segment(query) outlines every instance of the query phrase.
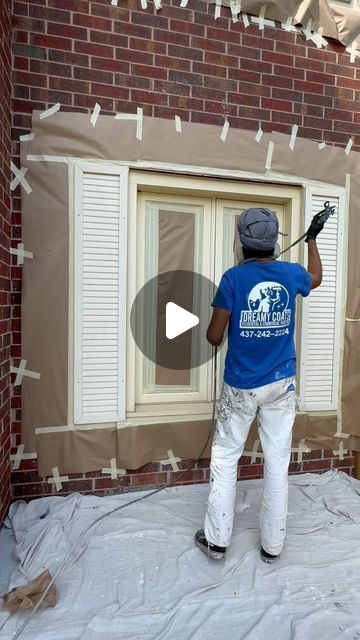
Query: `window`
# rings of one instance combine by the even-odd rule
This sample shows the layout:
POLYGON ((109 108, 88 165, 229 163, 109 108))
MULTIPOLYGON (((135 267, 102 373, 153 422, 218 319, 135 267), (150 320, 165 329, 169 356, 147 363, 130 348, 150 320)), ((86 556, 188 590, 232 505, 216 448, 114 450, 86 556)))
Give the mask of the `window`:
MULTIPOLYGON (((279 239, 283 248, 290 245, 304 232, 313 214, 321 210, 326 199, 336 206, 336 215, 329 223, 319 240, 325 275, 322 287, 303 304, 299 299, 296 327, 299 377, 303 411, 332 411, 337 409, 339 384, 342 293, 343 243, 345 204, 344 189, 339 187, 273 184, 132 170, 114 165, 77 163, 75 170, 75 246, 74 391, 75 423, 104 423, 113 421, 132 424, 206 417, 211 413, 212 391, 212 361, 194 369, 190 365, 192 353, 198 347, 190 338, 187 356, 190 366, 182 371, 163 370, 143 355, 136 346, 130 330, 130 310, 137 293, 147 281, 159 273, 178 269, 195 270, 218 284, 222 273, 235 262, 236 222, 242 210, 252 206, 264 206, 277 211, 281 230, 288 235, 279 239)), ((287 260, 303 262, 306 248, 302 242, 283 256, 287 260)), ((145 328, 153 338, 154 354, 157 348, 156 327, 149 323, 145 328)), ((226 345, 220 352, 219 388, 222 375, 226 345)))

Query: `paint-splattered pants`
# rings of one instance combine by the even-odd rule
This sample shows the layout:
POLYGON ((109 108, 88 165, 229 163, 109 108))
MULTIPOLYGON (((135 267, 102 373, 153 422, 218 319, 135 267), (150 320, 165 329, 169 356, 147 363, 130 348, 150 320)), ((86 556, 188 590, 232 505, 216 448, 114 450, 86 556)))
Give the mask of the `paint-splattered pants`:
POLYGON ((218 418, 212 446, 208 505, 204 528, 206 537, 210 543, 226 548, 230 543, 233 525, 238 461, 242 454, 252 421, 256 416, 264 458, 263 495, 260 510, 261 543, 265 551, 273 555, 278 555, 283 548, 286 532, 286 523, 288 499, 288 469, 291 453, 292 431, 296 411, 295 378, 287 378, 255 389, 245 390, 231 387, 224 383, 219 405, 218 418))

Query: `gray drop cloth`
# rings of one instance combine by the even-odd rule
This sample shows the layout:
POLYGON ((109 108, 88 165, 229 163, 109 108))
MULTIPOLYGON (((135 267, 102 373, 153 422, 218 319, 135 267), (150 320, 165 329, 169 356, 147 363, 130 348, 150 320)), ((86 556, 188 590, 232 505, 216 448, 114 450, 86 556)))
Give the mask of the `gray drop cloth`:
MULTIPOLYGON (((238 483, 234 535, 225 562, 210 561, 193 543, 193 534, 203 524, 208 490, 206 485, 171 488, 106 518, 86 534, 75 554, 76 559, 58 578, 59 601, 55 608, 38 612, 20 637, 26 640, 166 640, 177 638, 184 640, 307 640, 360 640, 360 482, 334 470, 321 475, 309 474, 291 477, 287 542, 281 560, 275 565, 264 565, 259 556, 258 513, 262 487, 261 480, 238 483)), ((74 540, 88 524, 101 514, 140 495, 132 493, 102 498, 75 493, 67 497, 53 497, 12 504, 9 517, 14 528, 20 564, 12 576, 10 588, 24 584, 47 568, 53 574, 74 540)), ((9 640, 25 618, 26 613, 10 617, 4 611, 0 616, 0 640, 9 640)))

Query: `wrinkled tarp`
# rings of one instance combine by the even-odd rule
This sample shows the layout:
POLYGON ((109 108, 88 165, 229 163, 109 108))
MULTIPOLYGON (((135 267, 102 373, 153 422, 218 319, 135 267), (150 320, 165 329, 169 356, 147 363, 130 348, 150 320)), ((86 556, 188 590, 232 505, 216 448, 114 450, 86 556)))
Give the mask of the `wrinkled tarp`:
MULTIPOLYGON (((307 474, 290 478, 288 524, 286 544, 280 561, 273 565, 264 565, 259 556, 259 508, 262 492, 262 481, 244 481, 238 484, 233 538, 224 562, 210 561, 193 543, 194 531, 203 526, 208 486, 171 488, 105 518, 86 534, 74 551, 73 559, 56 581, 60 596, 56 608, 37 612, 22 634, 22 640, 151 640, 216 640, 262 640, 267 637, 276 640, 335 640, 360 638, 360 482, 334 470, 321 475, 307 474)), ((11 587, 22 585, 46 567, 54 574, 73 543, 87 525, 104 513, 135 498, 134 493, 103 498, 75 493, 67 497, 43 498, 26 503, 21 501, 11 505, 9 516, 15 532, 19 565, 11 580, 11 587)), ((25 618, 26 612, 8 618, 8 613, 0 612, 1 640, 10 640, 25 618)))

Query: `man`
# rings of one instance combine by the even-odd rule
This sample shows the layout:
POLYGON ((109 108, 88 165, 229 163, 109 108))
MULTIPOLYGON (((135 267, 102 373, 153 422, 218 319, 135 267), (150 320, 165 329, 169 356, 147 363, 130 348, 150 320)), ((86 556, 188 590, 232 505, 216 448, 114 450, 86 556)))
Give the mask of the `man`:
POLYGON ((308 270, 299 265, 276 260, 278 232, 278 220, 275 213, 267 209, 251 208, 241 213, 238 229, 244 259, 240 264, 228 270, 223 276, 213 302, 213 314, 207 333, 207 339, 214 346, 220 346, 228 323, 228 349, 225 363, 224 382, 218 410, 218 418, 212 446, 208 505, 204 527, 195 534, 196 545, 211 558, 220 560, 224 557, 232 536, 238 461, 242 454, 252 421, 256 417, 264 458, 264 484, 260 515, 261 543, 261 558, 269 564, 279 558, 285 540, 288 497, 288 469, 291 453, 292 431, 296 408, 296 359, 294 343, 295 303, 296 295, 309 296, 310 290, 320 286, 322 279, 322 266, 315 239, 325 224, 314 220, 307 231, 308 255, 308 270))

